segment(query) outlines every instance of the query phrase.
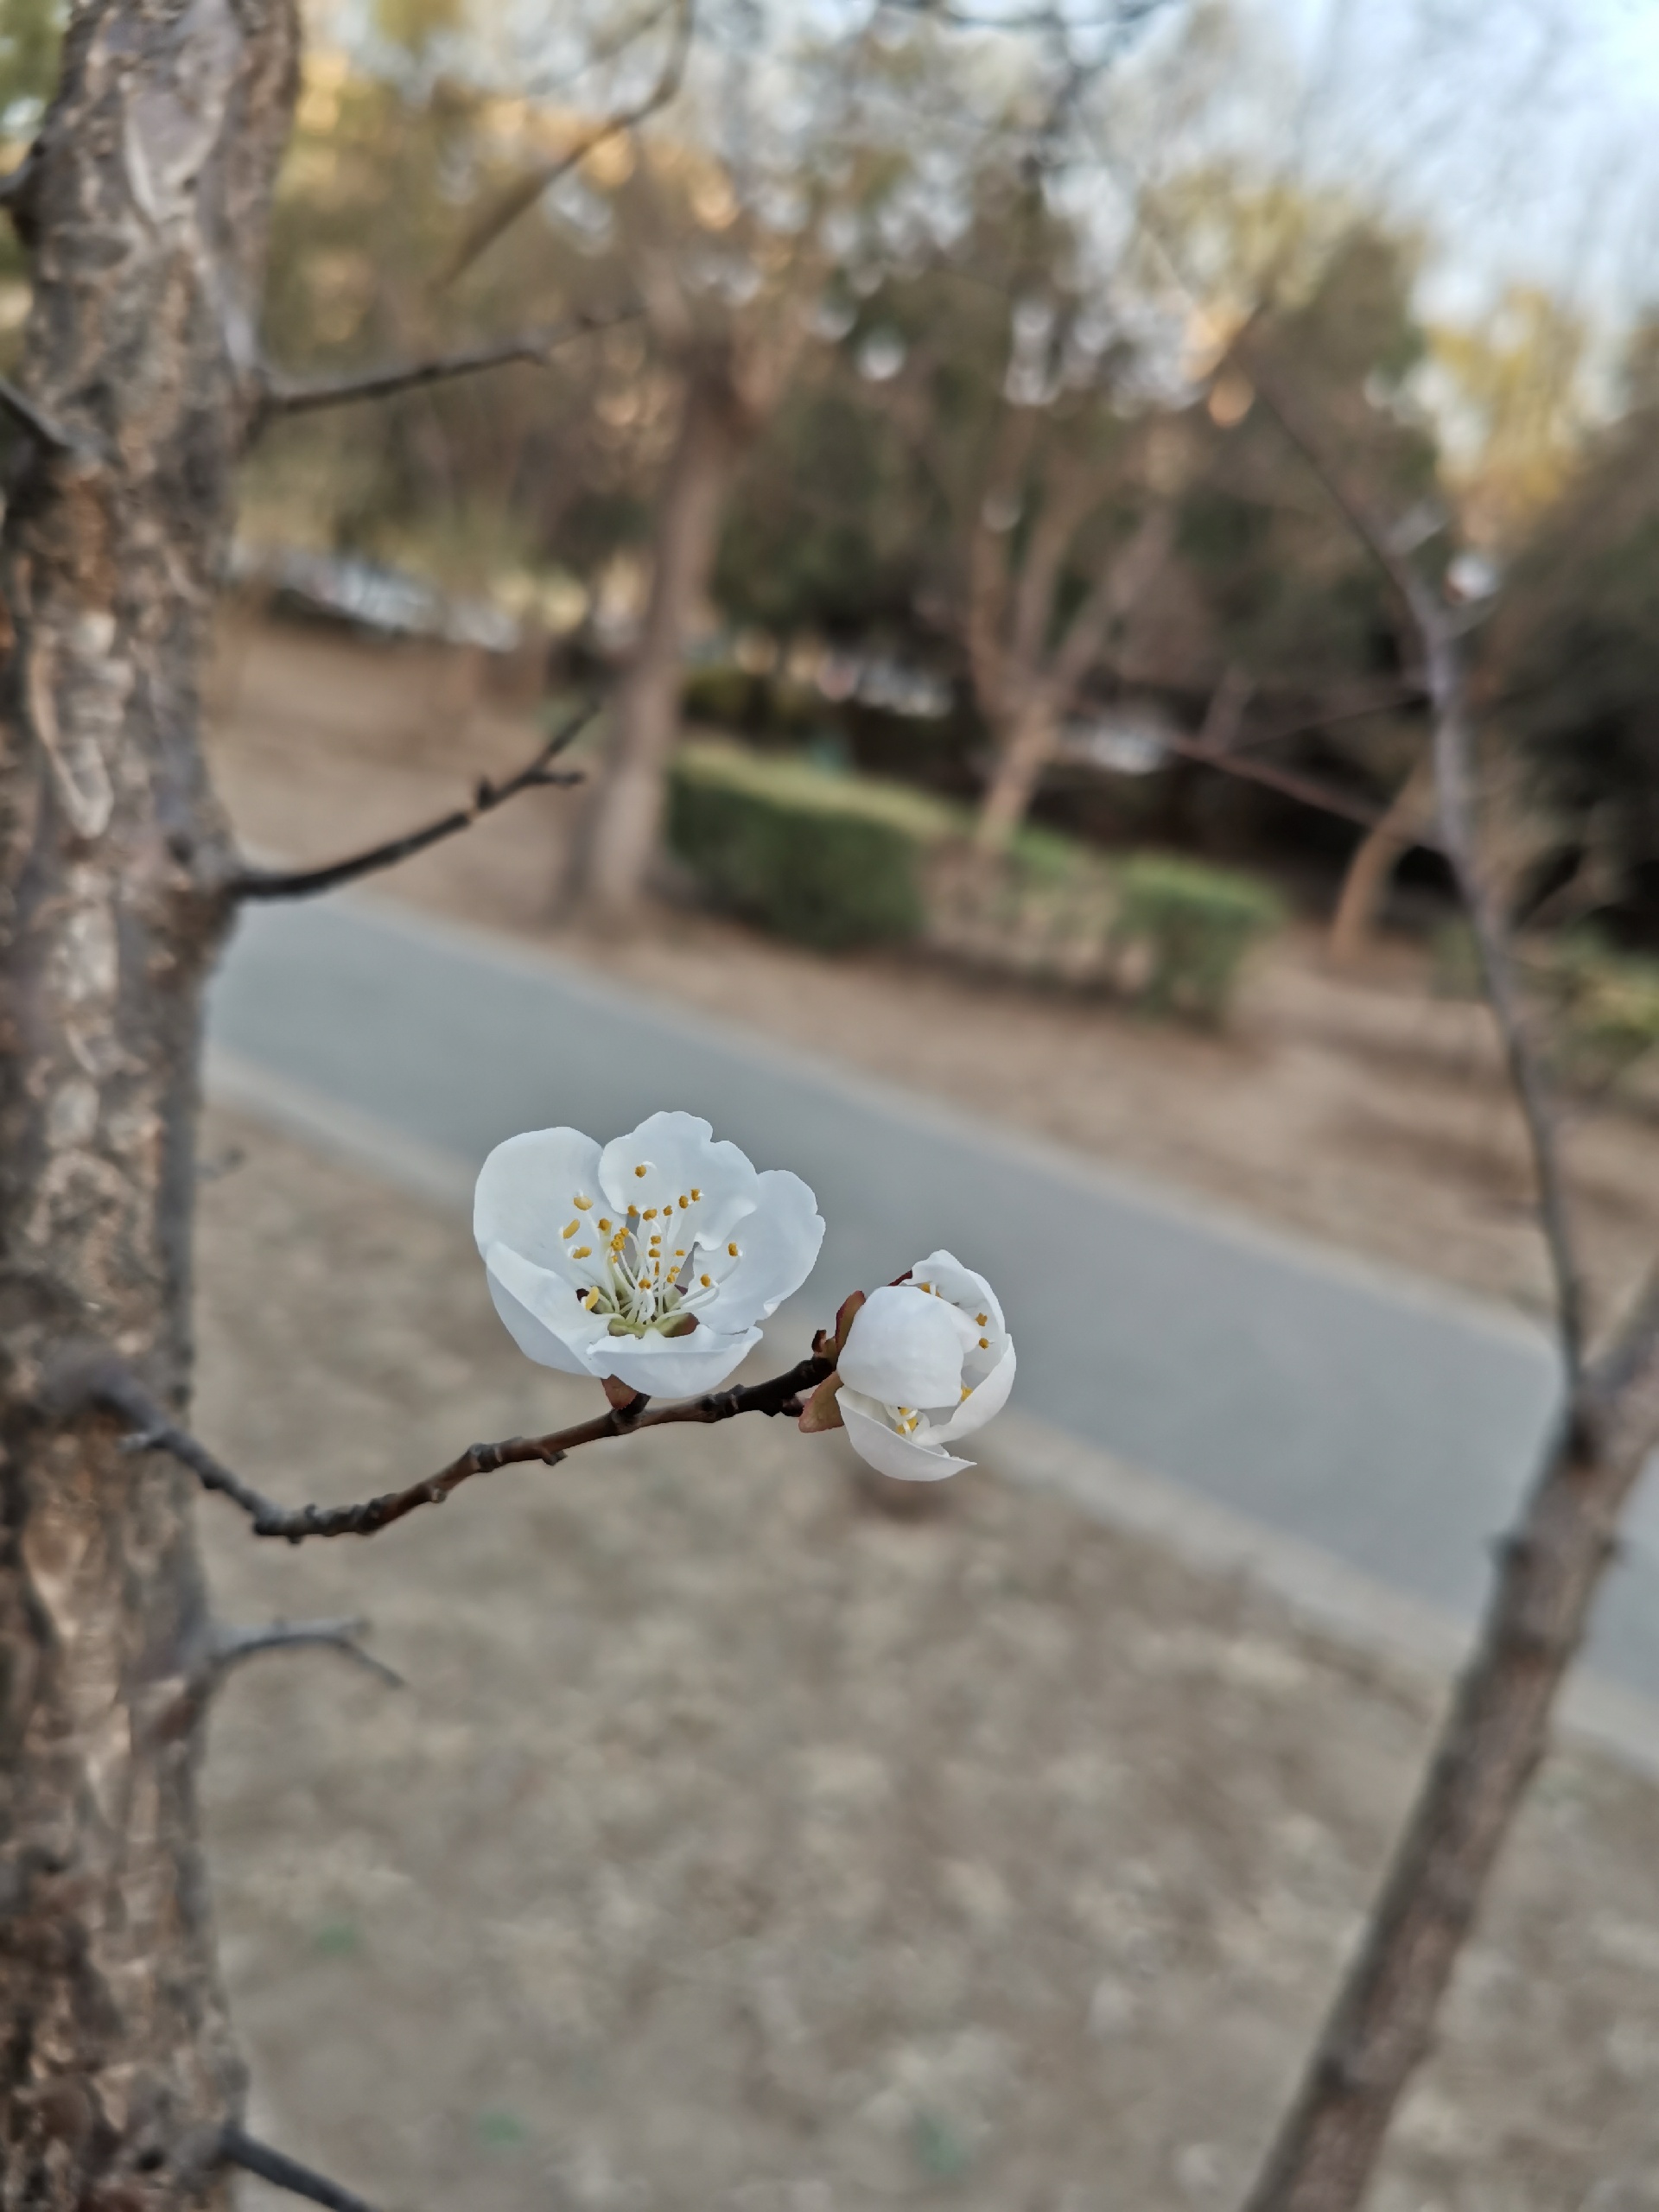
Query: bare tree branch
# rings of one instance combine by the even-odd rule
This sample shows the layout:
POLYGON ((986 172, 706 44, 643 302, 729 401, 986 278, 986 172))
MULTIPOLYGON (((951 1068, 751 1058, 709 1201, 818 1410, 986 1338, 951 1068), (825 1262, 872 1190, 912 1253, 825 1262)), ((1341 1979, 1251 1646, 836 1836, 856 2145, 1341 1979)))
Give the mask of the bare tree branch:
POLYGON ((128 1369, 109 1354, 84 1356, 58 1376, 57 1398, 105 1407, 133 1424, 126 1443, 130 1451, 164 1451, 195 1474, 206 1490, 226 1496, 248 1516, 253 1535, 297 1543, 312 1536, 371 1535, 427 1504, 442 1504, 464 1482, 509 1465, 536 1461, 550 1466, 584 1445, 670 1424, 712 1424, 749 1412, 798 1414, 802 1395, 833 1370, 833 1359, 809 1356, 787 1372, 764 1382, 655 1406, 644 1398, 541 1437, 518 1437, 470 1446, 439 1471, 404 1489, 347 1505, 289 1507, 267 1497, 219 1462, 196 1438, 174 1423, 128 1369))
POLYGON ((245 2171, 288 2193, 327 2209, 327 2212, 375 2212, 366 2201, 293 2158, 251 2138, 236 2123, 227 2124, 219 2139, 219 2163, 245 2171))
POLYGON ((290 380, 274 372, 265 372, 250 435, 254 435, 272 419, 390 397, 404 391, 470 376, 516 362, 544 366, 551 352, 577 339, 635 318, 641 310, 632 307, 607 316, 578 315, 567 321, 523 333, 500 341, 365 372, 311 380, 290 380))
POLYGON ((44 446, 66 453, 90 453, 93 450, 86 440, 65 428, 48 412, 3 377, 0 377, 0 411, 9 416, 22 429, 44 446))
MULTIPOLYGON (((660 73, 648 92, 631 107, 613 113, 582 136, 561 157, 531 168, 496 200, 470 229, 439 281, 439 289, 448 288, 470 267, 555 183, 578 166, 601 145, 638 126, 675 98, 681 86, 692 41, 696 19, 695 0, 675 0, 674 28, 660 73)), ((641 29, 653 28, 661 16, 654 15, 641 29)))
POLYGON ((233 901, 286 899, 316 895, 389 868, 466 829, 523 791, 533 788, 566 788, 582 780, 582 771, 554 771, 550 765, 595 716, 599 702, 588 702, 560 727, 524 766, 501 785, 481 779, 476 787, 472 803, 400 837, 331 863, 307 870, 244 869, 230 878, 224 887, 225 895, 233 901))
POLYGON ((1583 1367, 1584 1320, 1581 1269, 1548 1084, 1529 1030, 1505 924, 1478 864, 1473 819, 1473 735, 1462 660, 1450 614, 1436 592, 1398 549, 1389 529, 1329 461, 1321 441, 1309 428, 1299 403, 1254 348, 1243 356, 1257 394, 1317 475, 1357 536, 1402 599, 1422 647, 1425 680, 1433 721, 1433 747, 1442 848, 1451 866, 1476 939, 1489 999, 1501 1036, 1510 1078, 1525 1122, 1539 1194, 1539 1212, 1554 1282, 1558 1325, 1570 1395, 1577 1391, 1583 1367))
POLYGON ((255 1626, 234 1627, 221 1624, 213 1630, 205 1662, 205 1672, 210 1682, 215 1682, 250 1657, 272 1651, 313 1647, 335 1649, 391 1688, 406 1688, 404 1678, 364 1648, 360 1640, 369 1626, 362 1618, 343 1618, 289 1622, 281 1620, 255 1626))

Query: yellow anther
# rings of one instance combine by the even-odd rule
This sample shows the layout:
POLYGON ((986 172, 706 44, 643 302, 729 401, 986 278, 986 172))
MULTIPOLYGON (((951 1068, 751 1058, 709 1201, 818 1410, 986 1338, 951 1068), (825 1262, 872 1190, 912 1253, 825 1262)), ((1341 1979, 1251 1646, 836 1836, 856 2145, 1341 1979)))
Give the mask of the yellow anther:
POLYGON ((683 1193, 679 1198, 677 1202, 680 1208, 683 1210, 689 1208, 690 1199, 683 1193))
POLYGON ((677 1248, 675 1254, 676 1258, 679 1258, 688 1256, 684 1248, 677 1248))
POLYGON ((571 1256, 579 1260, 592 1256, 592 1247, 585 1245, 581 1247, 573 1248, 571 1256))
POLYGON ((657 1217, 658 1209, 654 1207, 645 1209, 643 1218, 646 1220, 650 1220, 657 1217))
POLYGON ((701 1275, 699 1279, 701 1286, 706 1287, 712 1287, 712 1279, 710 1275, 705 1273, 701 1275))
POLYGON ((965 1400, 971 1393, 971 1386, 965 1385, 961 1388, 959 1395, 960 1400, 965 1400))
POLYGON ((976 1325, 982 1328, 987 1327, 988 1321, 988 1317, 987 1313, 982 1313, 976 1316, 976 1325))
POLYGON ((647 1167, 643 1165, 638 1165, 633 1171, 637 1178, 644 1179, 647 1173, 647 1167))
POLYGON ((730 1256, 736 1257, 739 1254, 739 1248, 734 1241, 728 1243, 727 1249, 730 1256))
POLYGON ((582 1301, 590 1312, 597 1306, 600 1294, 596 1286, 585 1294, 582 1301))
POLYGON ((978 1340, 979 1349, 988 1349, 988 1339, 982 1336, 978 1340))
POLYGON ((690 1192, 690 1197, 693 1201, 699 1201, 702 1194, 699 1188, 693 1186, 690 1192))
POLYGON ((567 1240, 576 1233, 579 1224, 574 1217, 561 1231, 561 1239, 567 1240))
POLYGON ((592 1206, 593 1201, 588 1197, 578 1195, 574 1198, 574 1204, 579 1211, 589 1210, 592 1206))
POLYGON ((610 1220, 601 1217, 598 1222, 598 1227, 601 1233, 607 1234, 611 1232, 613 1225, 610 1220))

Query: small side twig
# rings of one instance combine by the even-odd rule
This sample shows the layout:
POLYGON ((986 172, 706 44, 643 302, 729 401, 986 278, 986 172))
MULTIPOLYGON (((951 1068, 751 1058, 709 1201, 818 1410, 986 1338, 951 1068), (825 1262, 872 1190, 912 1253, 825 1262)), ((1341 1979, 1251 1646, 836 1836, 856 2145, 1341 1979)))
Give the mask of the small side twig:
POLYGON ((0 376, 0 411, 9 416, 25 432, 41 444, 57 451, 73 454, 87 454, 92 450, 86 440, 68 430, 51 415, 8 379, 0 376))
POLYGON ((367 2201, 288 2155, 255 2139, 235 2123, 226 2123, 219 2141, 219 2164, 245 2171, 288 2193, 327 2209, 327 2212, 375 2212, 367 2201))
POLYGON ((129 1370, 111 1356, 85 1362, 75 1379, 75 1394, 85 1402, 104 1406, 132 1423, 125 1446, 134 1452, 162 1450, 195 1474, 205 1490, 228 1497, 248 1517, 253 1535, 298 1543, 310 1537, 370 1536, 426 1505, 442 1504, 463 1483, 509 1465, 536 1462, 552 1466, 584 1445, 666 1425, 715 1423, 747 1413, 799 1414, 803 1396, 833 1370, 834 1360, 813 1355, 785 1373, 760 1382, 661 1404, 640 1399, 544 1436, 512 1438, 471 1446, 435 1473, 410 1486, 350 1504, 286 1506, 264 1495, 218 1460, 194 1436, 172 1421, 129 1370))
POLYGON ((575 340, 631 319, 640 311, 633 307, 607 317, 579 315, 569 321, 519 334, 500 341, 341 376, 308 380, 289 379, 268 371, 262 383, 252 424, 253 435, 275 417, 297 415, 390 397, 402 391, 471 376, 516 362, 544 366, 551 352, 575 340))
POLYGON ((529 788, 564 788, 582 781, 581 771, 556 771, 551 765, 598 713, 599 702, 590 700, 563 722, 520 770, 499 785, 486 779, 478 783, 471 803, 404 836, 316 868, 296 870, 245 868, 231 876, 222 888, 232 901, 285 899, 315 895, 391 867, 464 830, 529 788))
POLYGON ((359 1617, 293 1621, 280 1620, 253 1626, 216 1625, 210 1638, 202 1671, 214 1684, 250 1657, 274 1651, 311 1647, 334 1649, 391 1688, 405 1688, 404 1678, 363 1647, 361 1640, 370 1624, 359 1617))

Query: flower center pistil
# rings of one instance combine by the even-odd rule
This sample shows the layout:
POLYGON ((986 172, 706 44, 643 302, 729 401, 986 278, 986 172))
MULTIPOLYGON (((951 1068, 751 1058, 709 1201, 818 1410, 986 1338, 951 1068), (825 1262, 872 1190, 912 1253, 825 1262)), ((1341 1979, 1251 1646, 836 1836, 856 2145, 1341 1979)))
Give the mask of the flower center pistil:
MULTIPOLYGON (((593 1278, 580 1300, 589 1312, 606 1318, 611 1336, 682 1335, 696 1326, 699 1309, 708 1305, 718 1291, 719 1281, 699 1261, 691 1210, 702 1198, 702 1191, 695 1186, 663 1206, 629 1205, 623 1218, 598 1215, 591 1224, 584 1219, 594 1201, 580 1194, 575 1200, 576 1214, 561 1233, 571 1259, 593 1278)), ((741 1251, 735 1241, 727 1243, 728 1257, 735 1261, 741 1251)))

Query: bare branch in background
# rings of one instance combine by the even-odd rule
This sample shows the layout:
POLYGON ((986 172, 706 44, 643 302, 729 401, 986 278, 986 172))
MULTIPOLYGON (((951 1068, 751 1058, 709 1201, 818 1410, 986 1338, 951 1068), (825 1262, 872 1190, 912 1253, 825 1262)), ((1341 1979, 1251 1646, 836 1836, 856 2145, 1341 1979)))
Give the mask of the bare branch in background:
POLYGON ((633 318, 639 310, 630 308, 607 317, 582 316, 493 343, 366 372, 308 381, 290 380, 267 372, 254 416, 253 435, 272 419, 381 398, 439 382, 450 381, 518 362, 544 365, 550 353, 575 340, 633 318))
POLYGON ((482 779, 476 787, 472 803, 402 836, 332 863, 308 870, 245 869, 228 880, 224 894, 233 901, 286 899, 315 895, 394 866, 467 828, 529 788, 565 788, 582 781, 581 771, 555 771, 550 765, 597 715, 598 702, 588 702, 563 724, 520 770, 499 785, 482 779))
POLYGON ((326 2208, 327 2212, 376 2212, 365 2200, 295 2159, 250 2137, 238 2124, 227 2124, 219 2140, 219 2163, 244 2171, 293 2196, 326 2208))
POLYGON ((436 1473, 402 1491, 346 1505, 288 1507, 263 1495, 217 1460, 198 1440, 175 1425, 127 1369, 111 1357, 96 1355, 61 1377, 58 1395, 115 1411, 133 1424, 128 1449, 164 1451, 194 1472, 206 1490, 226 1496, 249 1516, 253 1535, 297 1543, 311 1536, 371 1535, 427 1504, 442 1504, 466 1481, 509 1465, 537 1462, 550 1466, 584 1445, 666 1425, 715 1423, 747 1413, 798 1415, 803 1396, 834 1370, 834 1359, 810 1356, 784 1374, 758 1383, 657 1406, 639 1396, 600 1415, 541 1437, 518 1437, 471 1446, 436 1473))
MULTIPOLYGON (((558 158, 534 166, 505 191, 471 227, 439 280, 440 290, 453 284, 533 206, 543 193, 606 143, 639 126, 677 96, 690 54, 696 22, 695 0, 675 0, 673 28, 662 67, 649 91, 632 106, 612 114, 582 136, 558 158)), ((663 20, 661 10, 639 26, 642 34, 663 20)))
POLYGON ((1512 1085, 1524 1118, 1538 1189, 1540 1217, 1554 1280, 1557 1319, 1570 1392, 1576 1392, 1582 1370, 1585 1332, 1581 1274, 1548 1086, 1524 1014, 1507 926, 1478 865, 1472 809, 1473 734, 1462 660, 1452 616, 1437 593, 1399 550, 1388 527, 1328 459, 1298 399, 1252 348, 1243 357, 1258 396, 1315 472, 1356 535, 1399 594, 1421 645, 1431 715, 1441 841, 1476 938, 1488 997, 1500 1032, 1512 1085))

